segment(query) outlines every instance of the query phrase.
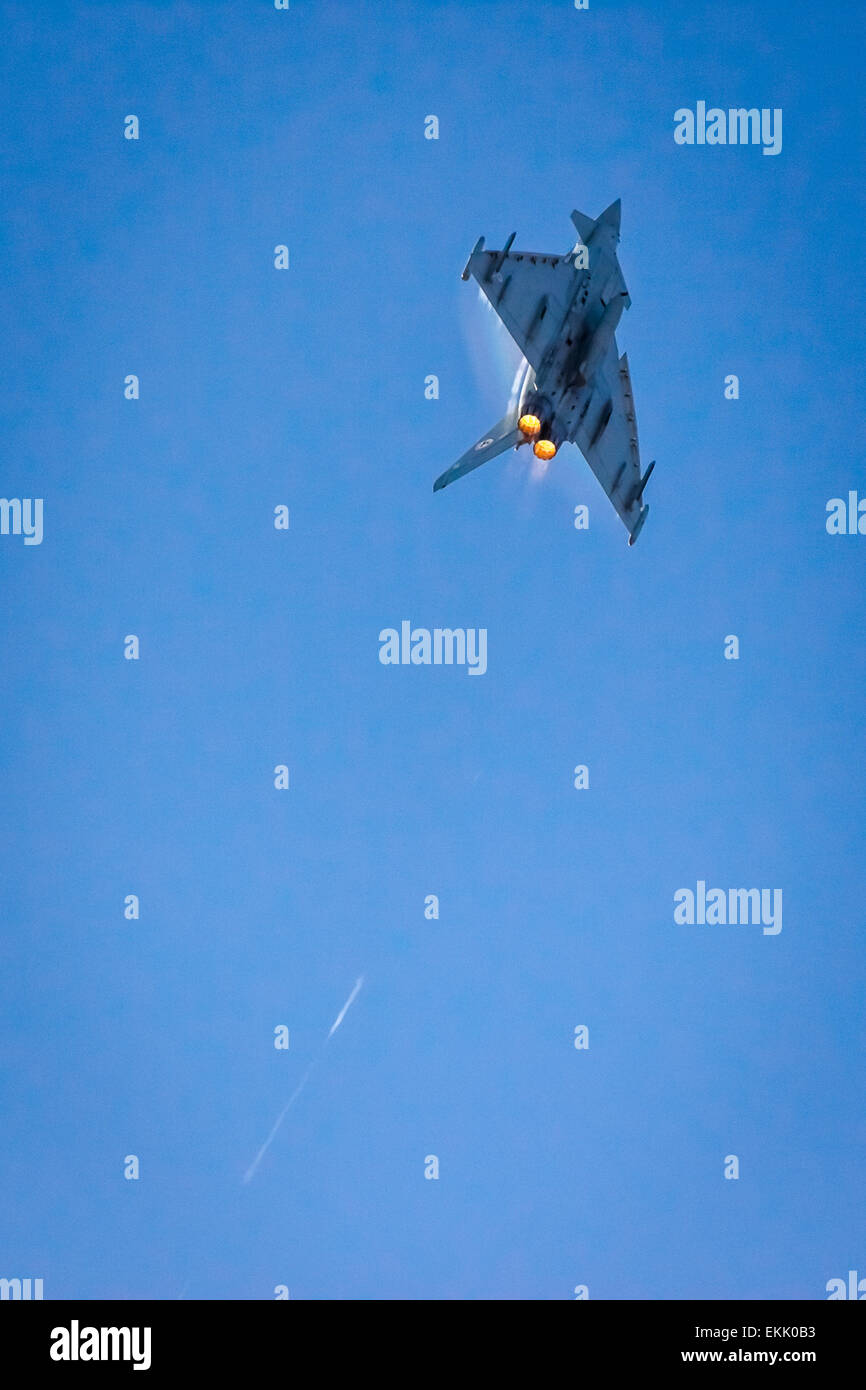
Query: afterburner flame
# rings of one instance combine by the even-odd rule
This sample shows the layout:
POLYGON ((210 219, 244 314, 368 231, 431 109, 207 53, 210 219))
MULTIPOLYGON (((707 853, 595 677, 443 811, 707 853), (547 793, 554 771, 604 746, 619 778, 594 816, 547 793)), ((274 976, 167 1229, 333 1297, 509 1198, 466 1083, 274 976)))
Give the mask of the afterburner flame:
POLYGON ((536 457, 545 461, 552 459, 556 452, 556 445, 549 440, 538 440, 534 446, 534 453, 536 457))
POLYGON ((541 426, 540 420, 535 415, 527 414, 519 418, 518 427, 523 434, 528 438, 535 436, 540 432, 541 426))

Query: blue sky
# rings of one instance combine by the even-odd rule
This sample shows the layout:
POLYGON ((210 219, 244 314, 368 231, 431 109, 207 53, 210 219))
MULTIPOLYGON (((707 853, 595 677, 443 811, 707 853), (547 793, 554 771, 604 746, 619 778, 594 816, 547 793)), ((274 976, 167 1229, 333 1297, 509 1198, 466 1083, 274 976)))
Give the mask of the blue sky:
POLYGON ((44 498, 44 543, 0 536, 3 630, 0 1276, 44 1277, 46 1297, 259 1299, 285 1283, 293 1298, 564 1299, 585 1283, 592 1298, 824 1298, 826 1280, 866 1266, 863 1218, 863 538, 827 536, 826 501, 865 487, 861 415, 862 184, 857 6, 684 4, 324 4, 4 4, 3 496, 44 498), (630 362, 651 514, 636 548, 571 446, 533 483, 521 450, 433 497, 432 480, 502 414, 510 385, 495 327, 459 274, 475 240, 557 252, 572 244, 571 208, 593 215, 622 198, 621 261, 633 303, 617 334, 630 362), (673 111, 697 103, 783 108, 783 151, 676 146, 673 111), (488 671, 381 666, 378 633, 401 623, 488 629, 488 671), (697 883, 783 889, 783 930, 674 924, 672 894, 697 883), (250 1184, 242 1176, 311 1062, 315 1068, 250 1184), (365 987, 324 1053, 326 1033, 359 975, 365 987), (123 920, 126 894, 140 895, 140 921, 123 920), (128 633, 140 636, 141 660, 123 660, 128 633), (139 115, 140 140, 122 138, 126 114, 139 115), (140 400, 123 399, 126 374, 140 376, 140 400), (740 400, 723 399, 726 374, 740 376, 740 400), (273 768, 290 766, 290 790, 274 790, 273 768), (574 765, 589 766, 590 789, 573 789, 574 765), (271 524, 278 503, 292 512, 288 533, 271 524), (576 504, 590 506, 590 529, 573 529, 576 504), (123 1179, 125 1155, 139 1156, 140 1180, 123 1179), (723 1180, 726 1154, 740 1158, 739 1180, 723 1180), (276 1025, 291 1029, 288 1052, 273 1049, 276 1025), (440 919, 424 920, 426 894, 439 895, 440 919), (289 246, 290 269, 274 270, 275 245, 289 246), (729 633, 740 637, 740 660, 722 657, 729 633), (424 140, 426 115, 439 116, 439 141, 424 140))

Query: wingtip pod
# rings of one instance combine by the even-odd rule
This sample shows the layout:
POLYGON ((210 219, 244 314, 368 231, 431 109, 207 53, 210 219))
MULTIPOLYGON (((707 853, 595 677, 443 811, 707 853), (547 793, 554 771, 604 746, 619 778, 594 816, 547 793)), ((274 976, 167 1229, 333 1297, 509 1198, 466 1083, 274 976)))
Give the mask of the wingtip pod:
POLYGON ((642 507, 635 528, 629 536, 628 541, 629 548, 634 545, 645 523, 649 510, 648 504, 642 507))

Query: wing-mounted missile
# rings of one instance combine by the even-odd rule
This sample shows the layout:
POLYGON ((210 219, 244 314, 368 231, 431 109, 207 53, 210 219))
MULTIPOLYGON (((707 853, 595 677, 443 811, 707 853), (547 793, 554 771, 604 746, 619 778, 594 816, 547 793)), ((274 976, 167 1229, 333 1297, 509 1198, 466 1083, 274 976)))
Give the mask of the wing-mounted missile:
POLYGON ((494 253, 491 257, 487 272, 484 278, 488 281, 501 270, 516 236, 516 232, 512 232, 508 238, 502 250, 498 253, 494 253))
POLYGON ((635 495, 635 500, 640 500, 655 466, 655 460, 652 460, 648 466, 646 471, 641 479, 640 484, 635 495))
POLYGON ((628 507, 633 506, 635 502, 641 502, 645 488, 655 467, 655 460, 651 461, 642 477, 640 477, 637 485, 633 487, 628 494, 626 503, 628 507))
MULTIPOLYGON (((484 283, 489 282, 501 269, 508 255, 516 236, 516 232, 512 232, 501 251, 488 253, 489 259, 483 278, 484 283)), ((484 250, 485 240, 482 235, 477 241, 460 277, 465 281, 470 279, 472 262, 476 255, 484 250)))

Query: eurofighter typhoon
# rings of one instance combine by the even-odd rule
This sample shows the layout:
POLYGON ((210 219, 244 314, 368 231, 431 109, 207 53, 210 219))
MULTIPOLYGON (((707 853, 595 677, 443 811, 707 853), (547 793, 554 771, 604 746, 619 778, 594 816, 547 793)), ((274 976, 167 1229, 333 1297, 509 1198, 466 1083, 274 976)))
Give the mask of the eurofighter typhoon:
POLYGON ((516 233, 512 233, 501 251, 484 251, 484 238, 480 237, 462 274, 463 281, 473 276, 524 356, 525 364, 515 404, 505 416, 433 484, 436 492, 509 448, 531 445, 536 457, 547 462, 565 441, 577 444, 629 533, 629 546, 635 543, 649 512, 642 499, 654 462, 641 474, 633 395, 626 354, 620 356, 614 335, 622 313, 631 303, 617 256, 621 208, 618 199, 595 220, 575 210, 571 215, 579 238, 574 248, 563 256, 511 251, 516 233))

